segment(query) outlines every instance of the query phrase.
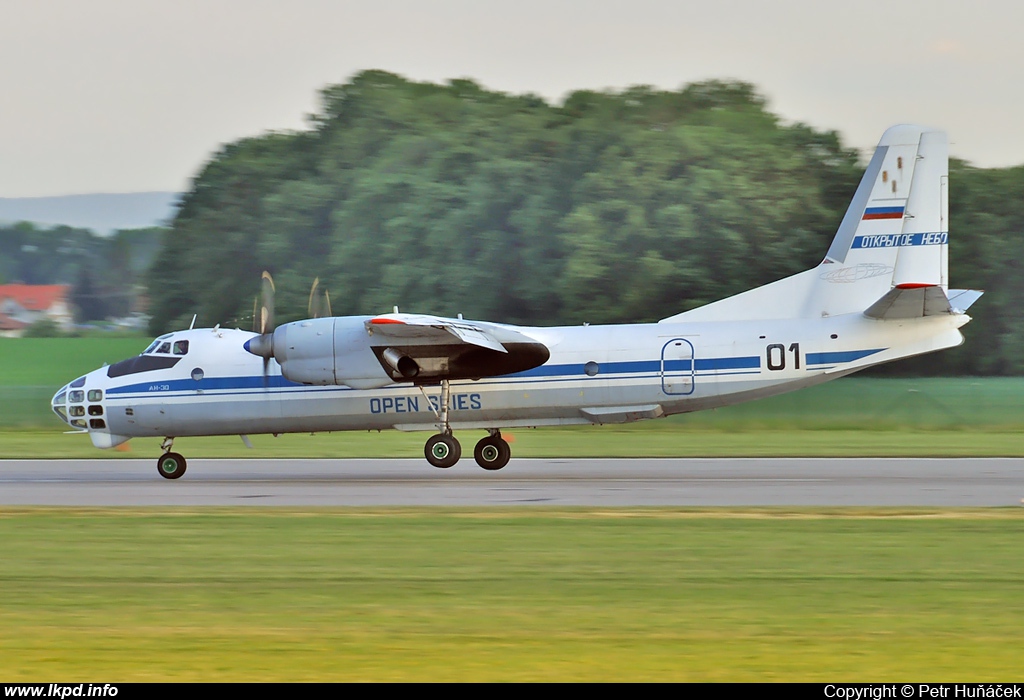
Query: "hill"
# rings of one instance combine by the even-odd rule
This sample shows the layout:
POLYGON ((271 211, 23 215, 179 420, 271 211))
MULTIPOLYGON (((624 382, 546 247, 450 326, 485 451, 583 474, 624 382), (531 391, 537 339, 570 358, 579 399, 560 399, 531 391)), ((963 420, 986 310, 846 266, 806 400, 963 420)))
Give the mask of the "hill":
POLYGON ((98 233, 107 234, 120 229, 137 229, 166 224, 174 215, 175 207, 180 195, 172 192, 139 192, 141 193, 83 194, 62 196, 23 198, 0 198, 0 223, 11 223, 26 221, 45 226, 56 226, 61 225, 92 230, 98 233))

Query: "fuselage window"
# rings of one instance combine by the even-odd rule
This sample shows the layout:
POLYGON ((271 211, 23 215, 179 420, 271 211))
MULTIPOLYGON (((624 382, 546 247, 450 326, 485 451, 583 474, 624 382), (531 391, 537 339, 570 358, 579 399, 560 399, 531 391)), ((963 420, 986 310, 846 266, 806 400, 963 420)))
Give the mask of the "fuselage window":
POLYGON ((88 391, 88 400, 91 402, 98 402, 102 400, 102 390, 95 389, 88 391))
POLYGON ((170 342, 163 342, 160 346, 156 353, 170 354, 170 342))
POLYGON ((69 392, 69 400, 74 403, 78 403, 84 401, 85 396, 84 391, 80 390, 77 390, 69 392))
POLYGON ((185 340, 176 341, 173 345, 173 355, 186 355, 188 351, 189 341, 185 340))

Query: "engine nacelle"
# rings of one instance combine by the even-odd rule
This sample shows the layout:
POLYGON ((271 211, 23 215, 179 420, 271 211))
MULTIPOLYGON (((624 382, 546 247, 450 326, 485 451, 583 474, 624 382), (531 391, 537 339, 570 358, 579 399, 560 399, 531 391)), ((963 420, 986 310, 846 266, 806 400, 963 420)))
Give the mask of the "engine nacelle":
POLYGON ((312 319, 285 324, 272 333, 252 338, 244 345, 249 352, 278 362, 283 376, 290 381, 314 385, 344 385, 359 389, 377 388, 397 382, 436 383, 442 380, 476 379, 520 372, 543 364, 551 356, 546 346, 519 333, 498 327, 492 329, 505 351, 464 342, 454 337, 448 343, 427 337, 378 337, 367 333, 367 316, 312 319))
POLYGON ((256 350, 268 351, 278 363, 285 378, 294 382, 316 385, 345 385, 361 389, 388 385, 394 381, 383 368, 371 349, 363 323, 364 318, 347 317, 313 319, 284 324, 274 331, 269 349, 263 335, 248 342, 250 351, 259 354, 256 350))

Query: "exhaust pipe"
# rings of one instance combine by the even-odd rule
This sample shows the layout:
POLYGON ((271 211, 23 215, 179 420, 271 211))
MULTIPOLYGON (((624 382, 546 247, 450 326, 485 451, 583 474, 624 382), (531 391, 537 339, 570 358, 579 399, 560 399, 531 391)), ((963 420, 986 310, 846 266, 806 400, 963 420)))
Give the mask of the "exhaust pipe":
POLYGON ((387 348, 382 354, 383 360, 403 377, 409 379, 416 377, 420 373, 420 368, 416 361, 408 356, 393 348, 387 348))

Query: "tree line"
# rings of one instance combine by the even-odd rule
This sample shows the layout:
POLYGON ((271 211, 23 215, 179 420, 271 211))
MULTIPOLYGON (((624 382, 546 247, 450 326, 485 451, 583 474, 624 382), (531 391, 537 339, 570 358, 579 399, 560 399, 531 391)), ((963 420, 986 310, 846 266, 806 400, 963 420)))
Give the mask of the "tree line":
MULTIPOLYGON (((326 89, 306 131, 258 135, 226 145, 201 169, 183 198, 147 278, 154 333, 187 326, 196 313, 200 323, 249 327, 262 269, 273 272, 279 322, 305 316, 310 283, 317 276, 329 289, 334 314, 366 314, 401 309, 523 324, 599 323, 655 320, 806 269, 821 260, 860 179, 864 161, 834 133, 782 122, 752 85, 739 82, 704 81, 670 92, 639 86, 619 92, 577 91, 556 105, 535 96, 492 92, 467 79, 438 84, 414 82, 382 71, 368 71, 326 89)), ((893 368, 898 372, 1012 374, 1024 371, 1022 307, 1024 284, 1019 275, 1024 169, 984 170, 953 160, 950 179, 951 285, 989 290, 973 309, 966 347, 893 368)))
POLYGON ((10 225, 0 225, 0 284, 14 283, 35 284, 65 284, 71 287, 69 299, 77 322, 100 321, 110 318, 126 316, 133 309, 139 307, 139 295, 144 292, 144 281, 163 240, 164 230, 158 227, 117 231, 108 236, 100 236, 87 229, 66 226, 40 227, 28 222, 21 222, 10 225))

